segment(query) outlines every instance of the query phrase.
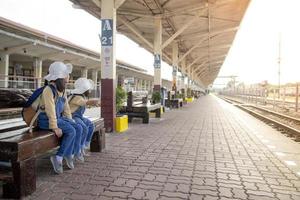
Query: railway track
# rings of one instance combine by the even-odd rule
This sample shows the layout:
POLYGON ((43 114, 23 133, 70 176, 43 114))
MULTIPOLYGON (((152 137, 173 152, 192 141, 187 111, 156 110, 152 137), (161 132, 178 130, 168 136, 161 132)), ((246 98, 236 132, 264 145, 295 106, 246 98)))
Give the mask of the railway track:
POLYGON ((245 103, 232 99, 223 97, 219 97, 222 99, 249 113, 250 114, 263 121, 267 124, 278 130, 285 135, 289 137, 298 142, 300 142, 300 119, 296 118, 276 112, 258 106, 247 104, 243 104, 245 103))

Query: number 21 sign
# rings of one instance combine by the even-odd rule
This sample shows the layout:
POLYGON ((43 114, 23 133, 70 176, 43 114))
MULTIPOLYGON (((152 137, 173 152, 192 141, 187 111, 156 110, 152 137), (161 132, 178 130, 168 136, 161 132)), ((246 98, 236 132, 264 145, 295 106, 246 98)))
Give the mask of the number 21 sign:
POLYGON ((112 46, 113 44, 113 20, 111 19, 102 19, 102 29, 101 33, 102 31, 101 38, 101 45, 104 46, 112 46))

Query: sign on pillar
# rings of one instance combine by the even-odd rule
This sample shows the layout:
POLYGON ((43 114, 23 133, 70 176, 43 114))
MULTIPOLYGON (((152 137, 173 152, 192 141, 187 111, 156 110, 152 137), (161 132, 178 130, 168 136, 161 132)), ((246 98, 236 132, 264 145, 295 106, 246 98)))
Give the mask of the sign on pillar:
POLYGON ((101 57, 102 55, 103 59, 100 59, 104 61, 104 68, 108 68, 112 66, 112 58, 113 50, 112 52, 113 42, 113 32, 112 34, 113 20, 111 19, 102 19, 102 33, 101 38, 102 52, 101 57))
POLYGON ((155 85, 154 86, 154 90, 160 92, 161 82, 161 58, 160 54, 154 54, 154 73, 155 71, 154 81, 155 85))
POLYGON ((115 47, 115 40, 114 38, 116 30, 115 23, 115 17, 116 15, 114 5, 114 1, 108 0, 101 0, 101 8, 104 10, 101 13, 101 46, 102 44, 101 51, 101 115, 104 119, 104 124, 107 132, 113 132, 115 126, 116 106, 116 100, 115 96, 116 86, 116 72, 115 47))
POLYGON ((172 77, 173 75, 172 84, 172 90, 175 91, 177 90, 177 66, 173 66, 172 77))

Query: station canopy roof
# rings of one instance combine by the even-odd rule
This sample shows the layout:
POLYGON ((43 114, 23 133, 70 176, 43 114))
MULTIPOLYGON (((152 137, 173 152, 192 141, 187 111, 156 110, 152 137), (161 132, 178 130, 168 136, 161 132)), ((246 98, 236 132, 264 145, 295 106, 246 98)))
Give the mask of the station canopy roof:
MULTIPOLYGON (((211 84, 217 76, 231 46, 242 19, 250 1, 251 0, 124 0, 115 0, 118 7, 117 12, 117 31, 127 36, 149 51, 153 53, 154 35, 154 17, 162 17, 163 37, 162 48, 163 58, 168 64, 172 65, 172 41, 176 40, 179 44, 179 53, 180 53, 178 66, 180 71, 186 74, 186 69, 192 68, 194 81, 204 86, 211 84), (186 59, 186 68, 183 70, 181 62, 186 59)), ((85 10, 101 20, 101 0, 69 0, 77 6, 85 10)))

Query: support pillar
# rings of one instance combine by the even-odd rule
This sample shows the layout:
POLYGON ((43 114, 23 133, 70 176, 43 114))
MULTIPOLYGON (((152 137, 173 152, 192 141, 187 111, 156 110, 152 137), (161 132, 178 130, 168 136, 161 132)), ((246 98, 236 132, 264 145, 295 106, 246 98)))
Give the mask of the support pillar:
POLYGON ((9 65, 9 55, 7 54, 0 54, 0 87, 3 88, 7 88, 8 86, 8 81, 9 65))
POLYGON ((115 0, 102 0, 101 3, 101 64, 101 115, 104 119, 104 125, 107 132, 113 132, 115 127, 116 105, 116 72, 116 46, 115 42, 116 30, 116 17, 115 0))
POLYGON ((88 69, 87 68, 83 68, 81 71, 81 77, 87 78, 88 76, 88 69))
POLYGON ((162 22, 161 17, 155 17, 154 20, 154 91, 156 92, 160 92, 161 87, 162 83, 161 76, 161 66, 162 52, 161 48, 162 44, 162 22))
POLYGON ((97 87, 98 79, 98 70, 97 69, 93 69, 92 72, 92 79, 95 85, 95 87, 97 87))
POLYGON ((99 88, 100 86, 98 84, 98 70, 96 69, 92 69, 92 79, 94 83, 94 91, 95 89, 94 93, 94 97, 100 97, 100 88, 99 88))
POLYGON ((172 90, 176 92, 177 90, 177 79, 178 63, 178 44, 175 40, 172 44, 172 62, 173 70, 172 74, 173 78, 172 86, 172 90))
POLYGON ((138 90, 142 90, 142 79, 138 79, 138 90))
POLYGON ((118 75, 118 81, 117 85, 122 87, 123 88, 124 88, 124 84, 125 76, 121 75, 118 75))
POLYGON ((185 84, 184 83, 185 77, 182 73, 181 78, 180 90, 185 89, 185 84))
POLYGON ((42 83, 42 63, 43 63, 41 59, 39 58, 35 58, 34 61, 34 77, 36 78, 35 81, 35 89, 38 88, 40 88, 42 83))
POLYGON ((152 89, 151 85, 151 81, 148 81, 148 91, 151 92, 151 87, 152 89))
POLYGON ((134 78, 134 90, 137 91, 138 89, 138 80, 135 76, 134 78))
POLYGON ((188 73, 186 62, 186 61, 185 57, 184 59, 182 59, 181 65, 184 76, 182 77, 184 77, 183 80, 183 88, 186 93, 187 87, 187 85, 185 83, 185 78, 188 73))

